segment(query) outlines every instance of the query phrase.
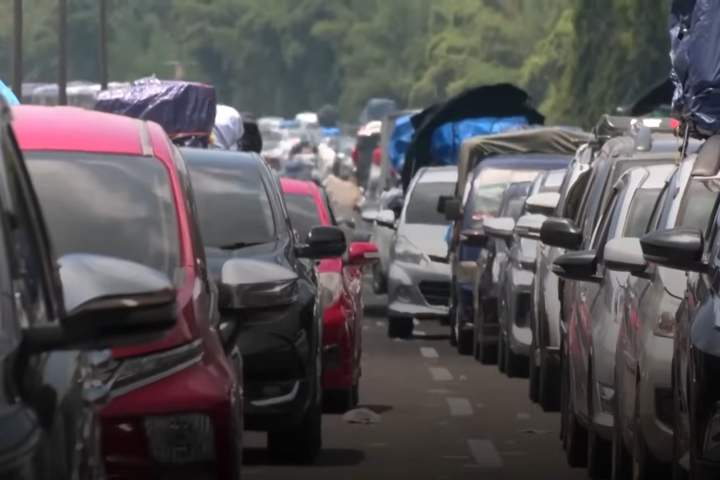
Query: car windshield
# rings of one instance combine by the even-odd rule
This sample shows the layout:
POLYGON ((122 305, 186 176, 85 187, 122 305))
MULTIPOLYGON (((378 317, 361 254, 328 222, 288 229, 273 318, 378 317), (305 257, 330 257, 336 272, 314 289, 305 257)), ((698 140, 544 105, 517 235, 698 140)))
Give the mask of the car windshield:
POLYGON ((300 241, 305 241, 309 232, 312 227, 322 225, 317 206, 313 196, 306 194, 293 194, 285 193, 285 197, 288 211, 292 227, 297 233, 300 241))
POLYGON ((628 237, 640 238, 645 234, 655 205, 661 192, 661 188, 655 189, 637 189, 632 199, 625 223, 623 236, 628 237))
POLYGON ((158 159, 121 155, 69 152, 26 151, 25 155, 57 256, 76 253, 94 254, 114 257, 139 263, 167 274, 170 279, 174 278, 176 269, 180 266, 180 240, 175 201, 168 170, 158 159))
POLYGON ((517 196, 509 199, 505 207, 503 214, 504 217, 510 217, 517 220, 522 212, 525 201, 527 197, 525 196, 517 196))
POLYGON ((256 166, 241 168, 236 165, 219 165, 210 163, 189 161, 188 165, 198 211, 200 228, 205 246, 213 248, 240 248, 257 244, 274 242, 276 238, 274 219, 270 202, 264 183, 256 166))
POLYGON ((501 204, 503 193, 507 189, 508 183, 495 183, 491 184, 482 184, 478 186, 475 197, 473 207, 473 218, 478 219, 497 215, 501 204))
POLYGON ((693 179, 688 185, 687 189, 684 193, 677 219, 676 226, 701 229, 704 233, 707 228, 717 197, 717 193, 708 187, 708 185, 704 182, 693 179))
POLYGON ((405 223, 410 224, 445 225, 449 223, 444 214, 437 212, 439 198, 442 196, 452 196, 455 189, 455 182, 419 182, 414 187, 408 200, 405 215, 405 223))

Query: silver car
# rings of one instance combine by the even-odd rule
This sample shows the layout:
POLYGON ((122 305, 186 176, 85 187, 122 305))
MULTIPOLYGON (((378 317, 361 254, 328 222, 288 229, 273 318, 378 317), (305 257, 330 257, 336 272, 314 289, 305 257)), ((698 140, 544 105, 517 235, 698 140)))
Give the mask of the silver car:
MULTIPOLYGON (((606 258, 611 269, 632 272, 624 286, 623 302, 617 311, 622 323, 618 337, 615 358, 613 414, 615 420, 614 453, 613 458, 614 468, 620 472, 637 471, 640 478, 653 478, 661 476, 673 459, 673 400, 671 386, 675 316, 686 289, 687 279, 684 272, 660 266, 650 266, 639 271, 634 269, 627 252, 640 252, 638 239, 620 238, 606 245, 606 258)), ((697 155, 691 155, 685 159, 665 185, 652 219, 650 229, 657 230, 684 227, 704 230, 718 196, 690 175, 697 155)))
MULTIPOLYGON (((552 262, 559 256, 565 253, 565 249, 541 243, 539 248, 536 264, 533 301, 533 347, 531 353, 530 378, 530 397, 546 411, 558 411, 560 407, 560 325, 561 314, 560 291, 560 280, 552 270, 552 262)), ((554 213, 554 217, 567 217, 572 206, 568 204, 567 199, 571 188, 582 174, 590 169, 590 163, 593 158, 593 151, 588 145, 579 149, 575 157, 570 163, 558 192, 560 196, 554 213)))
POLYGON ((591 478, 604 478, 610 471, 613 428, 612 406, 615 351, 620 325, 617 310, 622 303, 623 286, 627 279, 628 273, 609 270, 604 261, 604 247, 607 242, 620 237, 639 238, 646 233, 654 207, 658 202, 662 187, 675 167, 667 158, 658 160, 657 165, 634 167, 623 174, 611 190, 607 205, 602 212, 585 249, 560 256, 554 262, 556 273, 562 278, 573 281, 573 300, 568 326, 567 345, 563 359, 563 390, 568 392, 568 404, 564 410, 568 441, 586 443, 589 474, 591 478))
POLYGON ((396 224, 401 214, 404 200, 404 195, 402 189, 392 189, 385 192, 380 196, 378 208, 371 208, 362 211, 361 218, 365 221, 373 224, 372 228, 371 241, 377 245, 380 258, 372 267, 373 285, 374 293, 379 294, 387 293, 387 278, 390 262, 390 254, 392 243, 395 233, 396 224))
POLYGON ((415 175, 409 187, 406 201, 399 219, 392 247, 388 275, 388 336, 395 338, 411 337, 413 329, 413 319, 447 319, 449 312, 451 270, 448 262, 446 238, 450 222, 437 209, 440 197, 453 195, 457 180, 457 166, 421 168, 415 175))

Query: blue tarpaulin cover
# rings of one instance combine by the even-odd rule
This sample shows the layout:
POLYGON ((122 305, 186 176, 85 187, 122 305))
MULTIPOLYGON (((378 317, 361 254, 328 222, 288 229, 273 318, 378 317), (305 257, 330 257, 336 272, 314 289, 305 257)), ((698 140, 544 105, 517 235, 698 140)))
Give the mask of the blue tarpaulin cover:
POLYGON ((0 95, 3 95, 6 99, 9 105, 19 105, 20 103, 16 96, 10 88, 0 79, 0 95))
POLYGON ((404 161, 406 151, 412 140, 414 133, 414 129, 411 121, 412 113, 396 119, 395 127, 388 142, 388 156, 393 167, 398 171, 402 168, 404 161))
POLYGON ((341 132, 339 128, 332 127, 330 128, 321 128, 321 135, 324 136, 338 136, 342 133, 341 132))
POLYGON ((153 77, 136 80, 130 87, 101 91, 98 96, 94 110, 157 122, 171 135, 210 133, 214 127, 217 107, 214 87, 203 84, 187 82, 160 80, 153 77))
MULTIPOLYGON (((436 165, 453 165, 457 163, 457 155, 463 141, 474 136, 500 133, 518 128, 526 128, 528 121, 526 117, 479 118, 467 119, 441 125, 433 133, 430 151, 433 156, 436 165)), ((388 146, 390 159, 394 168, 399 171, 404 164, 405 154, 412 140, 414 132, 411 121, 412 114, 398 119, 388 146)))
POLYGON ((709 136, 720 132, 720 40, 720 3, 716 0, 672 0, 669 22, 672 66, 670 77, 675 87, 673 98, 673 115, 691 125, 696 132, 702 135, 709 136))

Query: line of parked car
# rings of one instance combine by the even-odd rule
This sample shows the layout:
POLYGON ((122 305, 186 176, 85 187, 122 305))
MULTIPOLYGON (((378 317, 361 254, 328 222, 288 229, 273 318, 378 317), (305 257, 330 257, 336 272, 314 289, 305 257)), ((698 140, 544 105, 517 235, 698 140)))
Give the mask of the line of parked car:
POLYGON ((704 142, 676 138, 674 120, 604 116, 591 133, 569 132, 559 128, 539 128, 469 139, 462 146, 458 167, 430 167, 418 171, 405 197, 398 190, 385 193, 378 211, 363 212, 363 219, 374 222, 373 237, 380 249, 380 262, 373 267, 375 291, 388 294, 390 337, 411 336, 413 318, 435 318, 450 326, 450 340, 461 355, 473 355, 482 364, 494 364, 509 377, 529 377, 529 397, 546 411, 561 411, 561 438, 570 466, 586 468, 590 479, 680 479, 703 480, 720 478, 720 288, 720 140, 714 136, 704 142))
POLYGON ((347 410, 357 404, 359 398, 362 317, 361 268, 378 260, 377 247, 366 238, 351 238, 338 226, 324 191, 313 183, 279 178, 257 153, 176 147, 159 124, 121 116, 68 107, 7 106, 0 97, 0 256, 0 309, 0 476, 3 480, 240 478, 243 430, 267 431, 269 455, 284 462, 313 463, 322 445, 322 409, 347 410))

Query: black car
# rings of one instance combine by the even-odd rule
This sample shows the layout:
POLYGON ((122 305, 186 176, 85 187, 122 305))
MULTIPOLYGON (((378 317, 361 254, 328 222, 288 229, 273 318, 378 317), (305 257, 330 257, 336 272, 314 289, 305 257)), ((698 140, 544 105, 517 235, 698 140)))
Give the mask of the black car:
POLYGON ((687 202, 693 202, 701 195, 713 194, 717 197, 705 229, 682 227, 648 233, 641 240, 641 247, 645 258, 648 262, 676 270, 688 272, 687 289, 678 309, 675 320, 672 372, 673 407, 671 417, 673 421, 673 460, 674 478, 689 478, 693 480, 715 479, 720 477, 720 318, 716 310, 720 300, 720 188, 717 177, 720 172, 720 137, 712 137, 707 140, 698 153, 692 169, 708 179, 697 178, 694 188, 706 190, 687 195, 687 202))
POLYGON ((245 396, 245 429, 268 432, 268 448, 271 455, 286 460, 303 463, 313 462, 321 446, 322 356, 323 307, 320 302, 316 259, 341 257, 347 248, 343 231, 336 227, 313 227, 302 243, 296 236, 291 226, 279 179, 261 157, 253 153, 214 150, 184 149, 183 154, 189 169, 200 221, 200 227, 209 268, 214 275, 220 276, 227 261, 236 258, 251 259, 257 262, 257 282, 285 276, 296 276, 298 288, 293 302, 248 314, 243 323, 229 322, 224 336, 239 347, 243 357, 245 396))
POLYGON ((11 110, 0 94, 0 207, 3 213, 0 219, 0 346, 0 478, 7 480, 101 479, 102 460, 96 431, 98 407, 109 397, 108 378, 101 373, 111 360, 108 348, 156 341, 174 326, 177 320, 175 292, 170 279, 162 273, 133 262, 96 255, 74 254, 55 257, 44 220, 21 152, 10 126, 11 110))

